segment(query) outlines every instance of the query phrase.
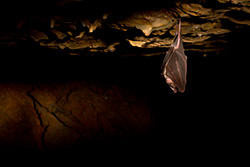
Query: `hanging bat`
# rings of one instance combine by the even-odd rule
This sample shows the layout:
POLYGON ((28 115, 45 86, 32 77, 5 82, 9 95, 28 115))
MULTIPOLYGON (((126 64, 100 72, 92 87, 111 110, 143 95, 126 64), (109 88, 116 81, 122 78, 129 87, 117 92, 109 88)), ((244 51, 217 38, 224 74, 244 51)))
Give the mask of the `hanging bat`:
POLYGON ((166 82, 170 87, 173 91, 175 94, 178 91, 183 93, 185 90, 186 81, 187 69, 187 58, 184 52, 184 49, 181 34, 181 20, 178 20, 178 22, 176 26, 176 32, 175 36, 174 41, 169 49, 166 53, 161 69, 162 69, 162 75, 166 80, 166 82))

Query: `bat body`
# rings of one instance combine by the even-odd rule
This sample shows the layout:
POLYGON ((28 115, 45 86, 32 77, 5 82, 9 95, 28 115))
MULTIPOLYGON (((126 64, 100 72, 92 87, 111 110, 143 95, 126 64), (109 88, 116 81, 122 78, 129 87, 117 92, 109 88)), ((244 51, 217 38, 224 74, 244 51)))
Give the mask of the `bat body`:
POLYGON ((187 67, 187 58, 184 52, 184 49, 181 34, 181 20, 179 20, 176 26, 176 32, 173 44, 171 46, 168 51, 167 51, 164 59, 162 65, 162 74, 163 76, 166 80, 166 82, 170 87, 173 91, 175 93, 178 91, 183 93, 185 90, 186 83, 187 67))

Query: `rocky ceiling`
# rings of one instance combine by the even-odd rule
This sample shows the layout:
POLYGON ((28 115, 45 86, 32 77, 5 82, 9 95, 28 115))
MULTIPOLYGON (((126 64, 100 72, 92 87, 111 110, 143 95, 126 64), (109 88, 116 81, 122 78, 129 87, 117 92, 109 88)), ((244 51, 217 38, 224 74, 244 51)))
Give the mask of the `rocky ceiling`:
POLYGON ((36 47, 57 50, 61 50, 71 55, 94 54, 98 53, 112 55, 119 53, 123 55, 129 55, 134 54, 146 56, 164 54, 172 42, 175 32, 175 25, 178 18, 182 18, 182 29, 183 39, 186 51, 218 52, 228 47, 228 41, 233 33, 242 31, 242 29, 248 29, 250 25, 250 0, 212 0, 208 1, 202 0, 169 1, 163 3, 157 0, 151 2, 130 0, 121 2, 108 0, 104 1, 80 0, 55 0, 51 1, 33 0, 20 1, 16 0, 12 0, 3 3, 1 6, 1 17, 2 23, 0 31, 0 48, 11 48, 19 45, 29 47, 36 47))

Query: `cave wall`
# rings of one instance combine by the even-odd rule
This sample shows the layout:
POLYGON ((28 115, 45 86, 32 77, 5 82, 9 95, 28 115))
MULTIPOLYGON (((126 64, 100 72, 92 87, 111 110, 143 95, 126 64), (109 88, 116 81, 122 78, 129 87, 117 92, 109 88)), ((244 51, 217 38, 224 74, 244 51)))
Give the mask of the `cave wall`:
POLYGON ((0 136, 1 142, 0 146, 2 150, 8 149, 28 151, 48 151, 63 150, 76 147, 92 145, 99 142, 118 142, 127 139, 133 134, 139 137, 147 134, 151 122, 149 110, 143 99, 139 99, 131 92, 114 85, 103 88, 103 86, 77 81, 79 82, 70 82, 58 84, 41 84, 34 86, 23 84, 1 84, 1 103, 0 107, 1 113, 1 123, 0 136))
MULTIPOLYGON (((23 152, 38 151, 46 151, 51 152, 56 151, 79 150, 81 149, 88 150, 92 148, 98 149, 98 146, 107 145, 113 146, 120 143, 128 143, 149 137, 153 126, 153 120, 148 97, 148 93, 144 92, 149 85, 142 83, 147 82, 150 78, 140 76, 135 64, 130 64, 131 60, 116 58, 88 58, 84 59, 77 57, 60 57, 59 61, 57 56, 52 59, 40 61, 36 64, 37 61, 24 61, 15 65, 15 70, 3 71, 12 65, 12 61, 5 59, 6 66, 1 66, 2 74, 0 88, 1 95, 0 112, 1 121, 0 130, 0 146, 2 151, 19 151, 23 152), (125 69, 129 65, 130 69, 125 69), (34 73, 30 72, 31 68, 34 73)), ((144 62, 144 68, 147 63, 144 62)))

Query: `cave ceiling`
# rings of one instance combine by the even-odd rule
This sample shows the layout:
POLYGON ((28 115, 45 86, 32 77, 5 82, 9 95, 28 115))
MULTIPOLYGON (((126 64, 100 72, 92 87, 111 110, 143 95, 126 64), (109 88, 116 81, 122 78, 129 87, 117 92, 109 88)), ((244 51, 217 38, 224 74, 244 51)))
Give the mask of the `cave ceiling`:
POLYGON ((1 9, 0 47, 3 48, 11 48, 19 46, 34 47, 64 51, 71 55, 107 54, 113 55, 119 53, 126 55, 134 54, 147 56, 163 54, 170 46, 173 40, 175 33, 175 25, 178 18, 182 18, 182 30, 183 40, 186 51, 211 52, 217 52, 228 48, 228 40, 234 32, 239 32, 243 29, 248 29, 250 25, 250 0, 213 0, 209 1, 201 0, 169 1, 163 2, 158 0, 152 1, 113 1, 109 0, 105 1, 81 0, 55 0, 51 1, 33 0, 28 0, 22 1, 12 0, 3 3, 1 9))

